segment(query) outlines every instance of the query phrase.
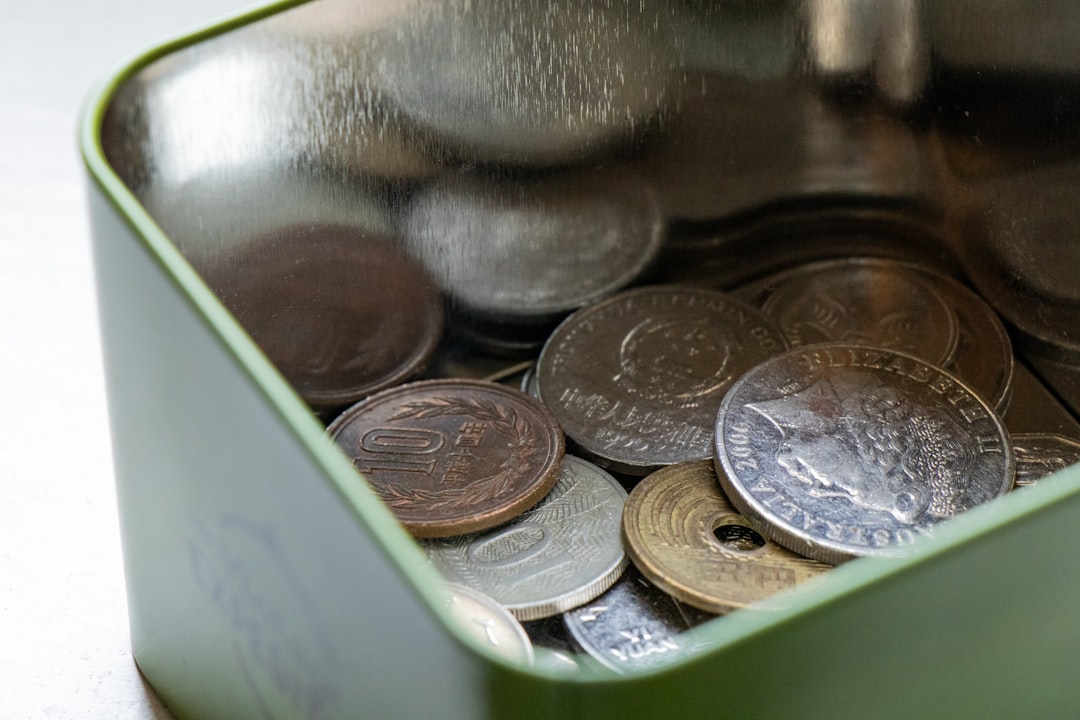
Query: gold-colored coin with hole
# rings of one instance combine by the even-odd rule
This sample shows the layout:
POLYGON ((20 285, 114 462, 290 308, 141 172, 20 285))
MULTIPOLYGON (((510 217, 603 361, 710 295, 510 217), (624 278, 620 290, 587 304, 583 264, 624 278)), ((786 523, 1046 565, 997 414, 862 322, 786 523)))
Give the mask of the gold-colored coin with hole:
POLYGON ((714 614, 745 607, 830 569, 829 565, 802 557, 760 536, 731 505, 720 487, 711 461, 695 461, 668 466, 649 475, 633 488, 624 506, 622 528, 627 553, 640 572, 656 585, 680 601, 714 614))

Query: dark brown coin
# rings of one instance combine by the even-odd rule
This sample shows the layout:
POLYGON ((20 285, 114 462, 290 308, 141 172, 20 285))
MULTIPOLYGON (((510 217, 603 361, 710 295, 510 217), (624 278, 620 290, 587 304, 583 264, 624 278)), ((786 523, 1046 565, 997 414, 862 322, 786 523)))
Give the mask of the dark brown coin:
POLYGON ((496 383, 476 380, 426 380, 402 385, 382 392, 354 405, 330 425, 328 431, 403 525, 416 537, 448 537, 484 530, 506 522, 539 502, 559 479, 565 447, 563 434, 552 414, 536 400, 516 390, 496 383))
POLYGON ((204 273, 208 284, 307 403, 316 408, 343 407, 379 390, 406 381, 425 367, 441 338, 444 320, 441 296, 423 269, 390 238, 374 237, 344 225, 316 224, 284 228, 247 244, 240 253, 227 256, 204 273))

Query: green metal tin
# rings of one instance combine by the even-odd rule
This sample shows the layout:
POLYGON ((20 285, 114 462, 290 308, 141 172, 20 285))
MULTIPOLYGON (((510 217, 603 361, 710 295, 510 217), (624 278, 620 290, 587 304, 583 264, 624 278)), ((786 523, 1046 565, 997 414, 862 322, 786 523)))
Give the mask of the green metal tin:
POLYGON ((124 84, 155 61, 296 6, 279 2, 170 44, 131 62, 93 96, 82 119, 80 142, 90 178, 88 189, 134 655, 143 673, 179 718, 592 718, 748 718, 1071 717, 1080 705, 1080 687, 1072 680, 1075 650, 1080 644, 1080 573, 1075 572, 1071 540, 1080 510, 1080 471, 1071 468, 948 522, 905 559, 862 559, 837 567, 821 581, 712 621, 695 631, 701 641, 696 652, 655 670, 624 676, 591 664, 571 669, 540 653, 534 666, 515 666, 485 650, 452 622, 439 604, 435 576, 415 544, 362 482, 307 407, 216 297, 110 163, 101 140, 103 123, 124 84))

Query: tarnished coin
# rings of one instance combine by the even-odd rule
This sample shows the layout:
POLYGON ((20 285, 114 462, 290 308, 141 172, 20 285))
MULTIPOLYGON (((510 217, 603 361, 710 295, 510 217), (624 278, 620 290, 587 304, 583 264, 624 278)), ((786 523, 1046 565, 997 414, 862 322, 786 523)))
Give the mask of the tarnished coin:
MULTIPOLYGON (((822 261, 795 268, 756 282, 741 289, 735 294, 759 305, 764 304, 776 289, 784 285, 791 275, 811 275, 825 271, 834 272, 875 270, 886 275, 896 274, 900 277, 913 275, 933 289, 952 311, 956 318, 957 340, 955 350, 950 361, 942 366, 966 382, 1000 413, 1004 412, 1012 395, 1015 361, 1011 340, 998 314, 976 293, 951 277, 921 264, 884 258, 858 257, 822 261)), ((907 342, 908 352, 935 362, 934 358, 925 356, 918 338, 911 337, 907 342)), ((919 327, 913 324, 908 326, 911 332, 918 332, 919 327)), ((888 285, 877 292, 888 292, 888 285)))
POLYGON ((634 566, 630 566, 614 586, 593 601, 563 614, 563 620, 570 633, 584 651, 604 665, 619 672, 627 672, 661 665, 673 658, 693 651, 693 645, 688 643, 685 631, 711 618, 711 614, 684 605, 646 580, 634 566))
POLYGON ((1007 492, 1013 484, 1014 458, 1009 435, 996 413, 973 391, 954 376, 911 355, 882 348, 837 344, 798 348, 760 364, 737 381, 721 405, 715 430, 717 476, 732 503, 762 535, 799 553, 833 564, 860 555, 899 555, 917 536, 931 534, 934 524, 1007 492))
POLYGON ((624 570, 628 562, 623 549, 619 528, 626 492, 608 473, 577 457, 566 455, 560 478, 551 491, 538 505, 503 526, 475 535, 422 542, 422 546, 435 566, 448 581, 469 585, 494 598, 520 620, 532 620, 557 614, 591 600, 609 588, 624 570))
POLYGON ((508 660, 531 664, 534 655, 532 642, 522 625, 509 612, 493 599, 473 588, 456 583, 444 583, 440 589, 446 594, 446 607, 462 628, 487 648, 508 660))
POLYGON ((939 290, 956 314, 958 325, 958 342, 952 360, 943 367, 959 377, 986 400, 999 414, 1005 411, 1012 396, 1015 359, 1011 340, 1003 323, 994 310, 972 290, 945 275, 924 271, 929 283, 939 290))
POLYGON ((938 287, 899 262, 846 260, 837 262, 810 263, 783 275, 772 289, 763 305, 763 311, 781 327, 793 348, 824 342, 842 342, 872 345, 911 353, 936 365, 945 365, 953 359, 959 335, 956 315, 938 287))
POLYGON ((480 531, 501 524, 533 506, 548 493, 558 479, 565 448, 563 434, 549 411, 537 400, 503 385, 482 380, 422 380, 386 390, 352 406, 328 427, 328 432, 399 520, 415 537, 444 537, 480 531))
POLYGON ((1049 433, 1024 433, 1011 435, 1016 461, 1016 470, 1015 485, 1019 487, 1034 485, 1042 478, 1080 461, 1080 440, 1049 433))
POLYGON ((283 228, 252 241, 237 253, 219 259, 203 273, 209 285, 305 401, 316 408, 343 407, 381 389, 405 381, 423 369, 435 351, 443 331, 443 301, 430 276, 391 239, 370 236, 363 231, 343 225, 315 224, 283 228))
POLYGON ((712 461, 706 460, 668 466, 651 474, 633 488, 624 509, 623 530, 628 555, 645 577, 679 600, 708 612, 721 613, 744 607, 828 570, 830 566, 800 556, 763 538, 731 505, 718 484, 712 461))
POLYGON ((786 341, 775 325, 754 308, 717 291, 676 286, 650 286, 626 291, 572 314, 551 334, 538 359, 536 383, 542 400, 553 411, 567 435, 586 458, 618 472, 640 476, 667 464, 711 457, 711 441, 717 408, 725 392, 742 372, 786 348, 786 341))
MULTIPOLYGON (((655 193, 641 176, 625 168, 586 172, 567 172, 513 180, 504 176, 454 175, 431 185, 412 201, 404 224, 406 244, 411 252, 465 312, 503 323, 546 324, 544 334, 569 311, 612 294, 632 282, 648 267, 660 248, 664 225, 655 193)), ((484 323, 473 319, 471 327, 483 337, 484 323)))

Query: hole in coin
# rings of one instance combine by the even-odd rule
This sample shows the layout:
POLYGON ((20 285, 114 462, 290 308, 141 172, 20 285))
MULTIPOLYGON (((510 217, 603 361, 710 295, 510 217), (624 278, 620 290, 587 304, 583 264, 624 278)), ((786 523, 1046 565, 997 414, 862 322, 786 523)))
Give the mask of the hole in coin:
POLYGON ((764 546, 766 541, 761 535, 751 528, 738 524, 731 523, 721 525, 714 529, 714 534, 717 539, 726 549, 737 552, 751 552, 764 546))

